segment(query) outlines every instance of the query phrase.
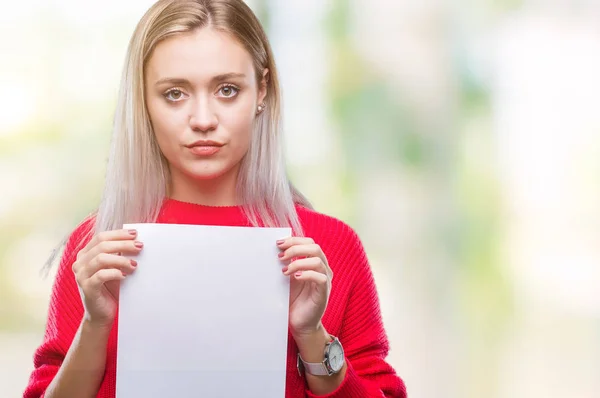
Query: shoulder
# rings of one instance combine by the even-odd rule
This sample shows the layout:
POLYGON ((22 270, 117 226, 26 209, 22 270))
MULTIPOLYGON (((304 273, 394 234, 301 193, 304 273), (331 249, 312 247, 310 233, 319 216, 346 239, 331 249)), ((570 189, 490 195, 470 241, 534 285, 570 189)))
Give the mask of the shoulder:
POLYGON ((69 236, 69 240, 75 243, 80 243, 84 242, 87 243, 93 234, 95 227, 96 218, 96 214, 92 213, 79 222, 79 224, 74 228, 69 236))
POLYGON ((355 239, 358 238, 355 230, 345 222, 337 218, 309 208, 298 205, 297 204, 296 209, 299 219, 306 234, 309 232, 317 233, 322 232, 335 233, 343 238, 355 239))
POLYGON ((94 231, 96 216, 93 212, 78 223, 65 238, 63 242, 64 248, 61 263, 72 263, 75 259, 77 252, 87 244, 93 235, 94 231))
POLYGON ((345 222, 335 217, 301 206, 296 206, 298 216, 304 231, 304 235, 313 239, 325 250, 332 254, 338 254, 342 256, 349 254, 361 257, 365 257, 363 245, 359 236, 355 229, 345 222))
POLYGON ((46 271, 48 271, 57 263, 56 273, 54 279, 53 296, 62 292, 67 291, 76 292, 76 285, 74 275, 72 271, 72 264, 76 261, 78 252, 87 244, 93 235, 95 222, 95 215, 89 215, 82 220, 68 233, 54 250, 50 258, 46 264, 46 271))

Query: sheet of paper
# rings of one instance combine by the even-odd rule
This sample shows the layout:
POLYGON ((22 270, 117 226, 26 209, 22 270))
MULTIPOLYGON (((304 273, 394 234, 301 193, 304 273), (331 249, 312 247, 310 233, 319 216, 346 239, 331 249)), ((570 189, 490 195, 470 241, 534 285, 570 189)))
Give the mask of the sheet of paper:
POLYGON ((126 224, 124 228, 136 228, 145 248, 135 257, 139 268, 121 283, 119 304, 116 398, 258 397, 263 398, 283 398, 285 390, 288 327, 289 277, 282 275, 276 240, 290 236, 291 228, 263 228, 160 224, 126 224))

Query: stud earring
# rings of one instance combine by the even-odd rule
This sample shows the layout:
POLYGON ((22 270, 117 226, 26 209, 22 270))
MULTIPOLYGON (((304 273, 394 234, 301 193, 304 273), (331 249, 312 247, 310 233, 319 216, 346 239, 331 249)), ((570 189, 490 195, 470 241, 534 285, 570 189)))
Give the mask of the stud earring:
POLYGON ((265 103, 261 103, 263 104, 258 105, 256 114, 258 115, 259 114, 266 108, 266 104, 265 103))

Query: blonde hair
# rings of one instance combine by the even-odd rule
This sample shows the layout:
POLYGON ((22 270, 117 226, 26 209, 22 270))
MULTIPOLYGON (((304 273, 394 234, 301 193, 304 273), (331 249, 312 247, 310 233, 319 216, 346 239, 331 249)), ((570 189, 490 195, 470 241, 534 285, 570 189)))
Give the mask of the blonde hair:
MULTIPOLYGON (((168 164, 160 150, 153 132, 145 101, 144 75, 146 65, 158 43, 169 37, 207 27, 228 33, 245 47, 253 59, 257 82, 261 81, 263 68, 268 68, 266 107, 255 119, 250 147, 241 162, 237 188, 238 197, 251 224, 255 226, 277 227, 290 226, 296 235, 303 235, 295 204, 312 208, 308 200, 291 184, 286 175, 281 128, 281 102, 278 75, 269 41, 257 17, 242 0, 158 0, 141 18, 129 42, 119 90, 102 200, 96 212, 94 225, 86 235, 121 228, 126 223, 155 222, 168 191, 170 178, 168 164)), ((47 262, 53 261, 56 252, 47 262)))

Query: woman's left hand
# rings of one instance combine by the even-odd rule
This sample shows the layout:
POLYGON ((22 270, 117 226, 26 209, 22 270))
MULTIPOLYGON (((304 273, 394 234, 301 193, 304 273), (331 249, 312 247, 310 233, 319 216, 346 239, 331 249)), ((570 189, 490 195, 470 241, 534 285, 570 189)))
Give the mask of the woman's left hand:
POLYGON ((289 320, 291 333, 294 337, 312 334, 322 328, 321 319, 326 309, 331 288, 333 274, 325 256, 319 245, 315 243, 313 239, 304 237, 291 237, 277 242, 280 252, 280 260, 285 262, 294 260, 282 269, 283 273, 291 276, 290 287, 289 320))

